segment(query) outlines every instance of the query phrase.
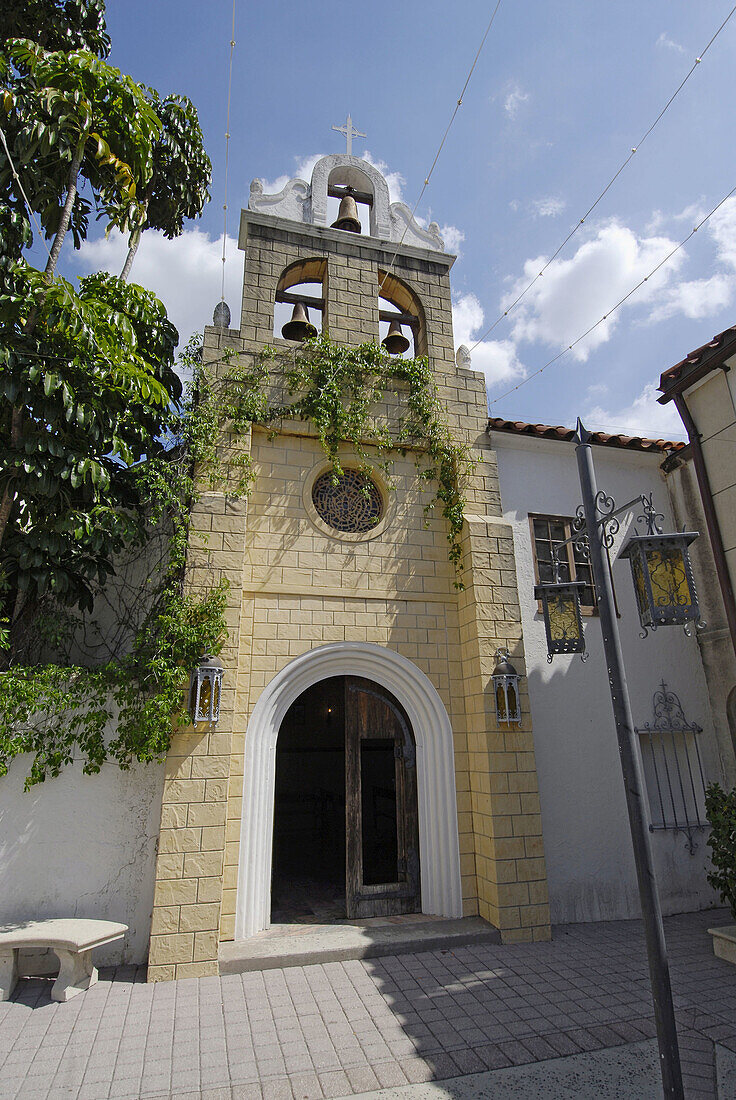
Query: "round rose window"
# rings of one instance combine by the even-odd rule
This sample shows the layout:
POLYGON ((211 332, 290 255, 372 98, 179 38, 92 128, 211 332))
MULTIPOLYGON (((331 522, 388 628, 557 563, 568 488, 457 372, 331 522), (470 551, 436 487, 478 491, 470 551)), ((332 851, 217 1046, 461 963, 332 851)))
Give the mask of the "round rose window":
POLYGON ((371 479, 357 469, 346 469, 335 484, 333 470, 326 471, 316 479, 312 488, 312 501, 318 515, 327 525, 340 532, 359 534, 368 532, 377 526, 383 514, 383 501, 379 489, 371 479))

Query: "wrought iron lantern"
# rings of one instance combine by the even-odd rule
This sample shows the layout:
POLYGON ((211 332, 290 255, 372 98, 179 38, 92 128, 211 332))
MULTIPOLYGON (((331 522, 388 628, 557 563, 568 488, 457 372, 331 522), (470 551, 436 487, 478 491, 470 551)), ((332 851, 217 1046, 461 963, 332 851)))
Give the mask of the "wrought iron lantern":
POLYGON ((582 623, 581 606, 581 594, 585 586, 584 582, 576 581, 558 581, 535 585, 535 599, 541 600, 548 648, 547 659, 550 663, 555 654, 585 654, 585 642, 582 623))
POLYGON ((647 521, 648 530, 645 535, 632 534, 619 555, 630 562, 640 622, 645 632, 664 625, 684 625, 692 621, 700 624, 700 613, 688 547, 698 536, 697 532, 662 533, 657 521, 661 516, 653 510, 650 499, 645 499, 645 513, 638 519, 647 521))
POLYGON ((521 707, 519 691, 520 676, 509 659, 508 650, 500 649, 495 652, 498 660, 492 674, 497 720, 499 724, 519 724, 521 720, 521 707))
POLYGON ((206 654, 201 659, 196 669, 192 672, 190 680, 189 705, 189 713, 193 724, 206 722, 213 726, 219 721, 222 679, 224 675, 224 667, 218 657, 206 654))

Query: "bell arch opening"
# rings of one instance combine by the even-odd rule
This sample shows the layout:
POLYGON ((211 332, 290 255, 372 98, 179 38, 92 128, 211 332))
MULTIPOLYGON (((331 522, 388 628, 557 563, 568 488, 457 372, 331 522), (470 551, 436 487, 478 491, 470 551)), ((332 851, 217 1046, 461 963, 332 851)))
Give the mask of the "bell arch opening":
POLYGON ((398 333, 396 325, 409 341, 408 347, 396 353, 406 357, 411 357, 428 354, 428 346, 425 314, 420 298, 405 282, 394 275, 378 269, 379 298, 379 340, 383 343, 398 333))
POLYGON ((275 294, 273 333, 275 337, 297 342, 322 331, 324 321, 326 294, 327 261, 323 258, 308 258, 295 262, 284 269, 278 281, 275 294))
POLYGON ((327 224, 334 228, 346 211, 344 200, 351 199, 355 205, 349 212, 356 215, 360 225, 359 229, 352 227, 352 231, 365 235, 374 235, 374 189, 372 180, 366 172, 354 165, 339 165, 330 171, 327 181, 327 205, 326 210, 327 224))
POLYGON ((235 933, 236 940, 251 936, 270 926, 277 745, 281 725, 290 708, 309 687, 332 677, 355 678, 374 682, 397 703, 410 726, 414 738, 418 849, 420 857, 417 878, 422 913, 455 918, 462 916, 462 902, 453 737, 448 715, 433 684, 419 668, 406 658, 377 644, 354 642, 341 642, 320 646, 294 659, 267 684, 254 707, 245 735, 244 780, 235 933))

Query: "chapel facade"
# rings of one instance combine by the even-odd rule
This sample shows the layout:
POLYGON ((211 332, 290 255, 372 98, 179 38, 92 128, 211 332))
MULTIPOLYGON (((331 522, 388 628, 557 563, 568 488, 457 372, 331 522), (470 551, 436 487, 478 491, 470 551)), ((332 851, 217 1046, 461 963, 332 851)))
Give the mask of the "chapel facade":
MULTIPOLYGON (((451 432, 480 459, 467 483, 460 590, 448 554, 447 521, 432 507, 433 488, 421 476, 422 453, 393 454, 390 476, 377 463, 366 486, 348 442, 339 449, 345 477, 336 487, 317 436, 308 423, 286 420, 273 431, 256 428, 240 443, 250 454, 254 481, 246 501, 217 491, 203 494, 193 515, 187 578, 192 591, 229 581, 222 706, 218 727, 174 734, 166 766, 149 958, 150 981, 216 973, 222 943, 246 938, 305 909, 322 919, 371 917, 418 912, 451 918, 478 914, 500 930, 503 942, 548 940, 550 927, 538 786, 528 698, 512 533, 502 516, 495 458, 488 435, 485 379, 454 356, 449 273, 455 258, 445 252, 437 225, 421 228, 402 203, 391 203, 384 176, 364 160, 346 154, 323 157, 308 182, 293 179, 278 195, 266 195, 257 179, 241 218, 239 244, 244 253, 243 297, 238 327, 218 325, 205 329, 203 359, 215 373, 261 349, 298 346, 281 335, 281 313, 307 309, 334 341, 350 346, 381 339, 391 321, 400 326, 413 353, 427 355, 451 432), (507 649, 522 678, 521 724, 498 724, 491 677, 499 649, 507 649), (331 222, 338 201, 354 199, 361 228, 331 222)), ((399 387, 378 412, 390 427, 401 415, 406 393, 399 387)))

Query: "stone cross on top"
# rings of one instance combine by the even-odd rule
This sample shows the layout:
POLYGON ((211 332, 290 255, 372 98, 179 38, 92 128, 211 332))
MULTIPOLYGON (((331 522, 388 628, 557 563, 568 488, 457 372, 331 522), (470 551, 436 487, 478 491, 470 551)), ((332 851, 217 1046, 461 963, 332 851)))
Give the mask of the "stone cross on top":
POLYGON ((332 129, 345 135, 347 140, 347 147, 346 151, 348 155, 352 155, 352 138, 355 136, 359 136, 366 137, 366 134, 360 132, 353 128, 351 116, 348 114, 345 126, 332 126, 332 129))

